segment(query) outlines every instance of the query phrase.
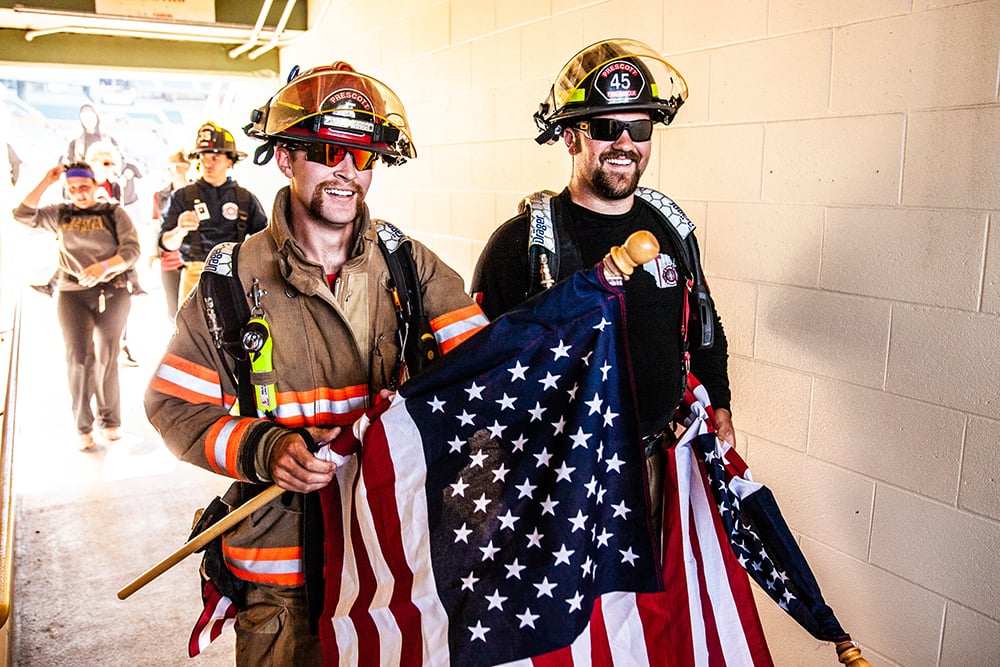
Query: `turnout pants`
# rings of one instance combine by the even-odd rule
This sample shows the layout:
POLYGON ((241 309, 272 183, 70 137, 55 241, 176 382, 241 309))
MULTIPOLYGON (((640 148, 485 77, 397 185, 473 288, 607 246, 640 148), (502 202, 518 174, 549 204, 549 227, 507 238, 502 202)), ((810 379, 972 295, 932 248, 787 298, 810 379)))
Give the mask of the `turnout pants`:
POLYGON ((247 591, 246 608, 238 613, 238 620, 236 644, 236 667, 272 667, 322 665, 322 654, 319 636, 310 633, 308 608, 304 586, 288 588, 249 583, 247 591))
POLYGON ((114 287, 107 283, 79 291, 59 290, 57 294, 57 314, 65 343, 67 372, 72 405, 78 434, 90 433, 93 429, 94 416, 90 401, 96 397, 98 427, 104 428, 121 426, 121 404, 118 366, 117 362, 121 337, 130 311, 130 295, 122 280, 122 287, 114 287))

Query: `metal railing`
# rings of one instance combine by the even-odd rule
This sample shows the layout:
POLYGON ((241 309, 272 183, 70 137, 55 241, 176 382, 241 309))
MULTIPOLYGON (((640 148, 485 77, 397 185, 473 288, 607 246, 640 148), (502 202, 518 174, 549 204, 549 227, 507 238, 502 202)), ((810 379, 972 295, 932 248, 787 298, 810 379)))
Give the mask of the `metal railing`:
POLYGON ((15 499, 13 493, 13 448, 15 432, 15 408, 17 395, 21 308, 19 300, 15 307, 9 343, 9 361, 0 444, 0 628, 4 627, 10 617, 13 583, 15 499))

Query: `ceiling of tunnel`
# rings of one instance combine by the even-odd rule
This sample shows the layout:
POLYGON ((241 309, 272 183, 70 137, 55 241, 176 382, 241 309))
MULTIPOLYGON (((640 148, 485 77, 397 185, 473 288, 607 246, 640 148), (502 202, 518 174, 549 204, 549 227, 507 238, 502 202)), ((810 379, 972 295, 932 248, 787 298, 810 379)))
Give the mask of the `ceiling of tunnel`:
POLYGON ((29 0, 23 3, 0 0, 0 63, 67 63, 96 66, 120 66, 273 76, 278 70, 278 49, 305 34, 309 24, 309 6, 322 4, 321 14, 329 4, 297 0, 29 0))

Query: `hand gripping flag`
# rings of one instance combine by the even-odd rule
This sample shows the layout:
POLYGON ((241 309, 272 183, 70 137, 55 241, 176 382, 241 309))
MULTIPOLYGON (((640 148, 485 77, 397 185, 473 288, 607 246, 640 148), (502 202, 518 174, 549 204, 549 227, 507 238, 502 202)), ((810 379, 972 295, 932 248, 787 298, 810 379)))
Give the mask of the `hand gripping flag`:
MULTIPOLYGON (((326 533, 326 594, 320 630, 327 665, 770 665, 751 596, 736 596, 737 613, 714 616, 714 622, 729 625, 712 633, 728 642, 738 633, 743 651, 724 655, 715 650, 718 639, 697 654, 692 647, 691 614, 713 620, 714 601, 694 588, 664 587, 658 546, 649 524, 644 461, 624 345, 622 296, 596 269, 579 273, 491 324, 424 373, 406 382, 382 414, 373 411, 369 425, 356 429, 363 442, 359 454, 339 469, 335 481, 321 493, 326 533)), ((731 580, 749 586, 728 546, 731 580)))

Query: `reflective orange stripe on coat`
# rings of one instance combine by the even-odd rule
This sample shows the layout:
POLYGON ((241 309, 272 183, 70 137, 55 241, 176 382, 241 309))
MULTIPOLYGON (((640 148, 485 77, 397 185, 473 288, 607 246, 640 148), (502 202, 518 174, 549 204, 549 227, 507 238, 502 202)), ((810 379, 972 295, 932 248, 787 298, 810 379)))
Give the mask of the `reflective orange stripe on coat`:
POLYGON ((489 322, 479 306, 474 304, 465 307, 445 314, 431 320, 430 324, 442 354, 446 354, 488 324, 489 322))
POLYGON ((230 569, 238 578, 258 583, 284 587, 304 585, 303 554, 303 547, 251 548, 230 547, 226 545, 224 539, 222 549, 225 560, 230 569))
POLYGON ((195 404, 212 403, 217 404, 221 402, 228 409, 235 401, 235 396, 223 396, 219 374, 214 370, 189 361, 172 353, 166 353, 150 384, 151 388, 161 393, 195 404))

